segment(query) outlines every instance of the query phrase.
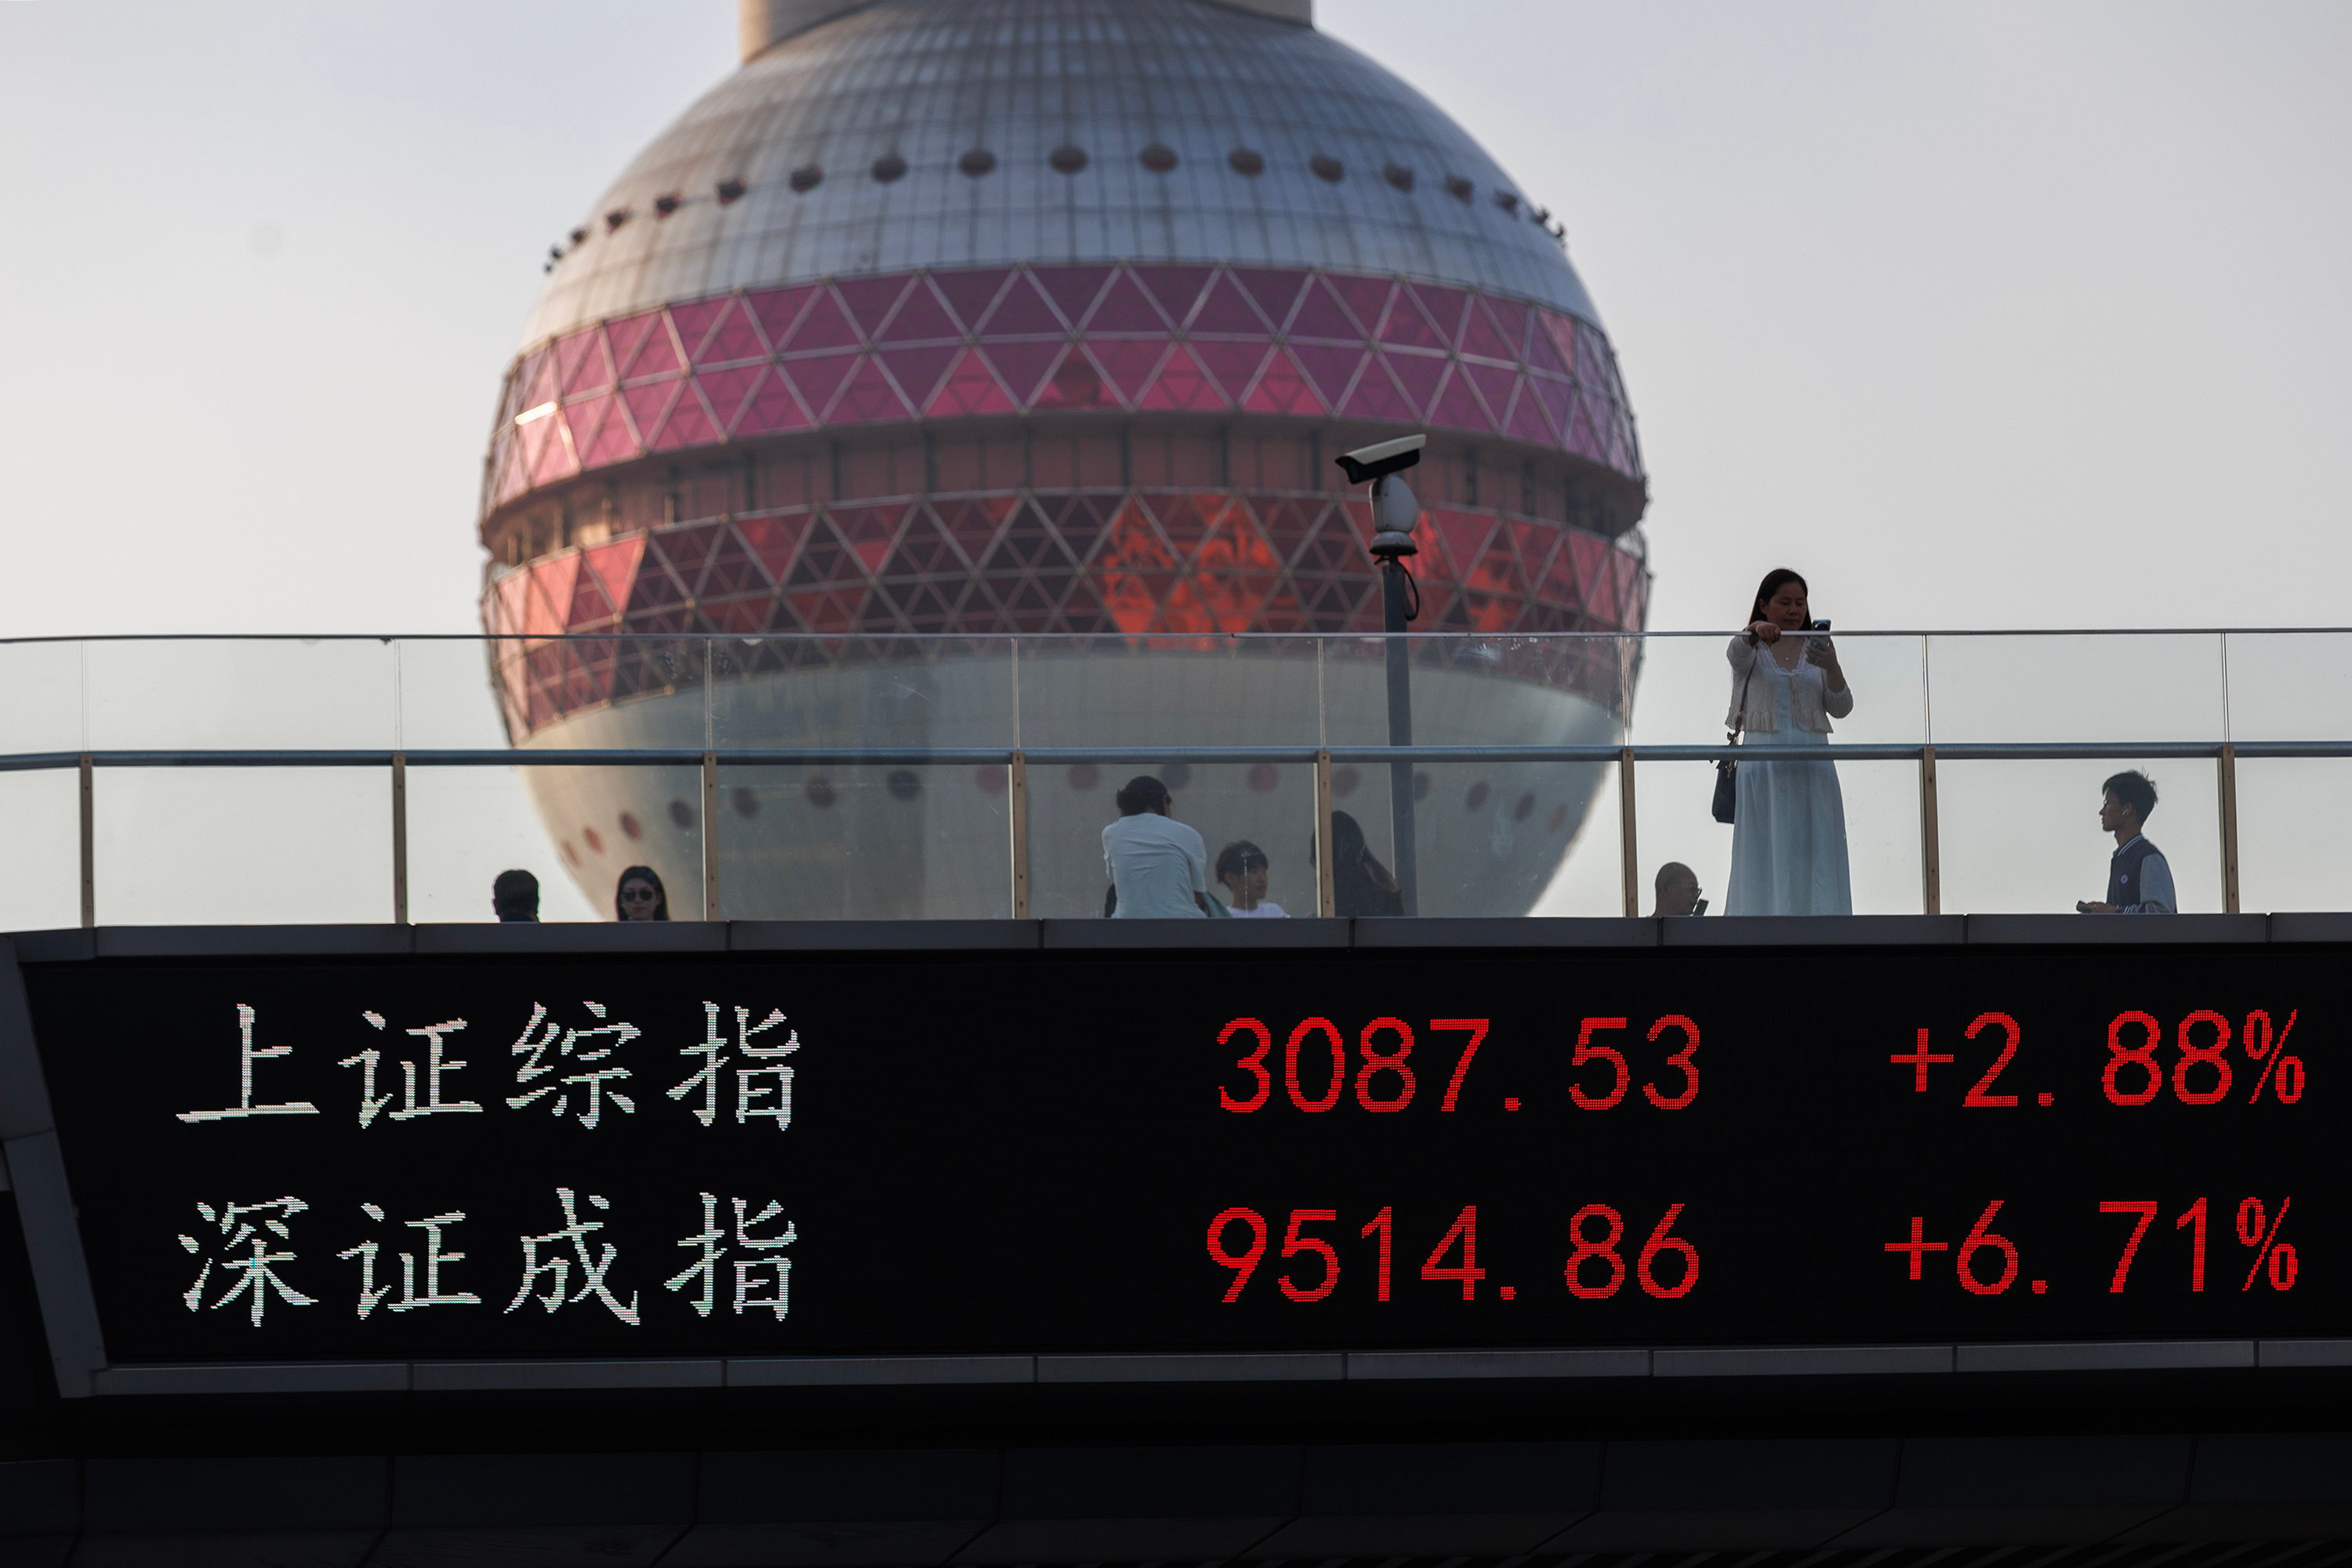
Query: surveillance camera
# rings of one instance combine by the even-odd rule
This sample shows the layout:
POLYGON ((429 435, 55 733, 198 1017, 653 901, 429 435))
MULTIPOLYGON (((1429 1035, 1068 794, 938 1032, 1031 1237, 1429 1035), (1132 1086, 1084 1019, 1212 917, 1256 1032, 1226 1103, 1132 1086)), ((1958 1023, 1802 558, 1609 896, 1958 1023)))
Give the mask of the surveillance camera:
POLYGON ((1427 439, 1426 435, 1414 435, 1370 445, 1342 455, 1336 459, 1352 484, 1378 479, 1417 465, 1427 439))
POLYGON ((1402 479, 1391 475, 1375 481, 1372 493, 1373 523, 1377 534, 1397 533, 1409 536, 1417 520, 1420 509, 1416 499, 1402 479))

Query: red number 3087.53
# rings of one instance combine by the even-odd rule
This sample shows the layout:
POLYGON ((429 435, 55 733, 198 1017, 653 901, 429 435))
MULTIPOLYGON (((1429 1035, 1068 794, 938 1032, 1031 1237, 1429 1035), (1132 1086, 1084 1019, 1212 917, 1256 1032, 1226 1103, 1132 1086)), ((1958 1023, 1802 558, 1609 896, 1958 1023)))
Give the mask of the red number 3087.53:
MULTIPOLYGON (((1365 1110, 1379 1113, 1401 1112, 1411 1105, 1419 1089, 1419 1076, 1410 1061, 1417 1043, 1412 1027, 1399 1017, 1373 1018, 1358 1031, 1354 1068, 1342 1030, 1328 1018, 1318 1016, 1305 1019, 1289 1032, 1278 1062, 1283 1084, 1292 1105, 1307 1113, 1328 1112, 1339 1106, 1351 1087, 1356 1102, 1365 1110)), ((1261 1020, 1243 1016, 1230 1021, 1217 1037, 1220 1046, 1247 1039, 1255 1046, 1234 1064, 1246 1078, 1242 1086, 1220 1085, 1217 1097, 1222 1110, 1237 1113, 1255 1112, 1271 1102, 1275 1089, 1274 1035, 1261 1020)), ((1434 1019, 1425 1026, 1433 1034, 1456 1032, 1466 1036, 1446 1082, 1440 1107, 1446 1113, 1455 1110, 1463 1081, 1489 1026, 1487 1019, 1434 1019)))

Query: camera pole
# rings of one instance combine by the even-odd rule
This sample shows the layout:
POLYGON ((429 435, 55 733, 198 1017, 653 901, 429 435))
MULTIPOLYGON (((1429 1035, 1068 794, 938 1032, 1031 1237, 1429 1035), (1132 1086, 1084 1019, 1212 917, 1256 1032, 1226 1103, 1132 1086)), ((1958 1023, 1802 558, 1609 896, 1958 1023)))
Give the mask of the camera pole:
MULTIPOLYGON (((1335 459, 1351 483, 1369 482, 1374 533, 1369 548, 1382 574, 1389 743, 1392 746, 1412 745, 1409 644, 1404 635, 1418 612, 1418 593, 1404 559, 1419 552, 1412 535, 1421 509, 1401 473, 1419 463, 1427 437, 1416 435, 1377 443, 1343 455, 1335 459)), ((1418 914, 1414 769, 1410 760, 1391 760, 1390 773, 1394 868, 1403 915, 1418 914)))
MULTIPOLYGON (((1382 574, 1389 744, 1407 747, 1413 743, 1410 679, 1410 645, 1404 634, 1415 610, 1412 581, 1402 557, 1417 552, 1409 535, 1387 532, 1377 536, 1371 548, 1382 574)), ((1404 915, 1417 915, 1417 843, 1412 763, 1396 759, 1389 763, 1394 865, 1404 915)), ((1381 489, 1402 482, 1386 478, 1374 481, 1376 516, 1381 489)))

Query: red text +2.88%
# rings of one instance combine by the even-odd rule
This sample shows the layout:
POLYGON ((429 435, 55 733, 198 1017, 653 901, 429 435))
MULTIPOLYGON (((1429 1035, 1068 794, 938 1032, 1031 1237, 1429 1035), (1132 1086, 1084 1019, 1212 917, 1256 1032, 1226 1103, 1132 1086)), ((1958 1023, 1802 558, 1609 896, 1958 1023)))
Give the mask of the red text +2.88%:
MULTIPOLYGON (((2234 1030, 2230 1017, 2210 1008, 2188 1012, 2169 1031, 2158 1017, 2140 1010, 2126 1010, 2108 1023, 2100 1087, 2108 1103, 2126 1107, 2147 1106, 2165 1095, 2189 1106, 2209 1106, 2234 1100, 2241 1070, 2230 1058, 2234 1030), (2177 1053, 2168 1068, 2157 1056, 2168 1037, 2177 1053)), ((2293 1009, 2273 1040, 2273 1020, 2266 1010, 2248 1013, 2234 1037, 2253 1072, 2251 1090, 2242 1097, 2250 1105, 2269 1098, 2289 1106, 2300 1101, 2307 1086, 2304 1058, 2285 1050, 2298 1014, 2293 1009)), ((2021 1085, 2004 1079, 2018 1056, 2023 1032, 2014 1016, 1989 1011, 1977 1016, 1962 1034, 1966 1042, 2000 1047, 1960 1102, 1969 1109, 2012 1108, 2021 1104, 2021 1085)), ((1889 1063, 1910 1069, 1913 1092, 1927 1093, 1931 1068, 1957 1062, 1956 1053, 1933 1050, 1930 1029, 1919 1028, 1914 1051, 1889 1055, 1889 1063)), ((2055 1096, 2045 1089, 2032 1094, 2038 1106, 2051 1107, 2055 1096)))

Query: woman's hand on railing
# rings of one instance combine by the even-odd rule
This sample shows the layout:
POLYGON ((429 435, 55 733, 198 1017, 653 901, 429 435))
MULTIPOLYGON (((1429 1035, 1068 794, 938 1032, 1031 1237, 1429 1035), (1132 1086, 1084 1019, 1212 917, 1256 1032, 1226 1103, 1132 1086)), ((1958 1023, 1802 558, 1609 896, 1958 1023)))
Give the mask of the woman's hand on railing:
POLYGON ((1781 628, 1769 621, 1760 618, 1751 623, 1747 628, 1746 634, 1751 644, 1759 641, 1769 645, 1778 641, 1781 634, 1781 628))

